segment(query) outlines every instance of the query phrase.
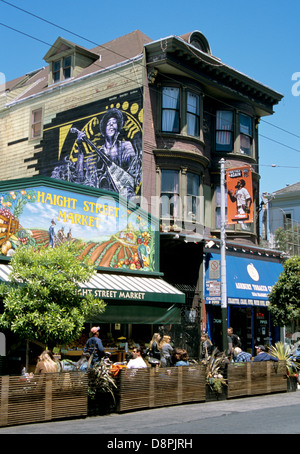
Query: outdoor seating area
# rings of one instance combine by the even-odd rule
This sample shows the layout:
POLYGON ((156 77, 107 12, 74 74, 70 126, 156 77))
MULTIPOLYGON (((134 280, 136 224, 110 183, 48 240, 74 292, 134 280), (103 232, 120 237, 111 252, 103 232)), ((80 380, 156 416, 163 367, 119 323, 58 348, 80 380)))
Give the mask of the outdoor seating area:
POLYGON ((88 404, 88 375, 82 372, 62 372, 58 373, 41 374, 28 378, 16 376, 0 376, 0 426, 5 426, 47 421, 64 418, 83 417, 87 416, 88 404))
POLYGON ((288 380, 285 361, 274 362, 268 361, 259 363, 254 362, 234 364, 228 364, 224 375, 226 383, 218 393, 214 388, 212 382, 207 382, 205 367, 202 363, 183 367, 133 369, 121 368, 115 378, 115 399, 100 389, 96 396, 99 413, 95 412, 91 414, 88 407, 94 403, 89 397, 89 373, 79 372, 70 372, 50 373, 32 377, 0 376, 0 426, 5 426, 55 420, 64 418, 83 417, 105 413, 101 407, 110 402, 105 412, 123 412, 134 410, 182 404, 186 403, 219 400, 221 393, 227 399, 288 391, 288 380), (209 399, 207 395, 207 389, 211 390, 209 399))

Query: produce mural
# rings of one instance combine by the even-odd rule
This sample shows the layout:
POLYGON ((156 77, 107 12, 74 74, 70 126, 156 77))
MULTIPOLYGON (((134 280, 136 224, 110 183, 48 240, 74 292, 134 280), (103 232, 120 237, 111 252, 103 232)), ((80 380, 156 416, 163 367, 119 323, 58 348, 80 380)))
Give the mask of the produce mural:
POLYGON ((101 192, 100 197, 95 197, 42 186, 20 189, 0 193, 0 242, 1 254, 9 256, 13 254, 15 249, 21 245, 29 245, 36 248, 47 247, 55 247, 59 244, 66 241, 79 242, 81 246, 81 256, 87 256, 96 266, 148 271, 156 271, 155 254, 155 233, 157 229, 157 223, 135 205, 126 203, 117 197, 109 196, 109 192, 101 192))
POLYGON ((142 130, 143 118, 142 95, 141 90, 135 90, 59 113, 50 122, 44 126, 42 146, 42 152, 36 155, 38 161, 37 168, 39 173, 56 179, 68 181, 88 186, 112 191, 130 199, 140 194, 142 173, 142 130))

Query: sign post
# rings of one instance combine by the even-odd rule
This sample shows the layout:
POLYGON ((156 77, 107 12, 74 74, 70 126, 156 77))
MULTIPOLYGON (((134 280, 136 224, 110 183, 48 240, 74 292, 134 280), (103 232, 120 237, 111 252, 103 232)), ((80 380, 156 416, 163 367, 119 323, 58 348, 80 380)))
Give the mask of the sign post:
POLYGON ((227 335, 228 321, 227 298, 226 270, 226 239, 225 228, 226 224, 225 207, 225 168, 225 160, 222 158, 220 161, 221 169, 220 173, 221 205, 221 229, 220 233, 221 247, 221 305, 222 327, 222 348, 225 353, 227 353, 228 347, 228 340, 227 335))

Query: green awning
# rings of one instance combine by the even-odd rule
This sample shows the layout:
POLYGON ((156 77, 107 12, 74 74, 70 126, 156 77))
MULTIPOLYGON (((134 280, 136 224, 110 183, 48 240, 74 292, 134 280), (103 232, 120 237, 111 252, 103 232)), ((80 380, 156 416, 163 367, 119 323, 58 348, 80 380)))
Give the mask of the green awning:
MULTIPOLYGON (((133 324, 181 324, 181 305, 185 303, 185 294, 165 281, 160 277, 155 277, 152 275, 129 275, 125 274, 98 272, 92 277, 90 281, 80 285, 79 293, 82 295, 89 293, 104 300, 107 304, 106 308, 104 313, 93 315, 86 321, 92 323, 110 323, 133 324)), ((8 283, 11 270, 10 265, 0 264, 0 280, 8 283)))
POLYGON ((155 277, 151 275, 129 275, 113 273, 97 272, 90 280, 90 281, 80 285, 80 294, 84 295, 90 293, 106 301, 108 300, 133 301, 137 303, 141 303, 146 301, 153 302, 174 304, 179 303, 185 303, 185 294, 180 291, 159 277, 155 277))
POLYGON ((91 316, 92 317, 86 321, 89 323, 109 323, 132 324, 181 324, 181 311, 180 307, 174 305, 166 306, 162 306, 154 304, 145 306, 128 304, 121 305, 108 302, 108 303, 103 313, 91 316))

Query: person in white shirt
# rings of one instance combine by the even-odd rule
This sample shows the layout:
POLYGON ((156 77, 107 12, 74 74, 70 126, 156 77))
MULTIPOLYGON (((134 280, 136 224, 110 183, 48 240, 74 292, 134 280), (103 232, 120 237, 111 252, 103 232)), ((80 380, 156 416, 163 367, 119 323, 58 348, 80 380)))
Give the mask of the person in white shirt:
POLYGON ((147 364, 145 362, 142 357, 142 352, 140 347, 135 347, 132 351, 132 353, 133 359, 130 359, 127 365, 127 368, 132 369, 143 368, 147 368, 147 364))
POLYGON ((245 181, 246 180, 242 179, 238 181, 236 187, 235 185, 236 190, 234 194, 233 195, 233 191, 229 190, 228 193, 232 202, 236 202, 237 204, 237 214, 245 214, 250 212, 250 208, 252 201, 251 197, 248 191, 245 187, 245 181))

